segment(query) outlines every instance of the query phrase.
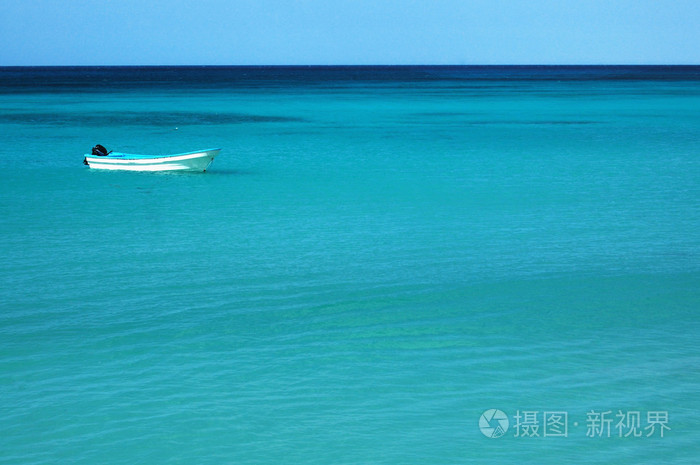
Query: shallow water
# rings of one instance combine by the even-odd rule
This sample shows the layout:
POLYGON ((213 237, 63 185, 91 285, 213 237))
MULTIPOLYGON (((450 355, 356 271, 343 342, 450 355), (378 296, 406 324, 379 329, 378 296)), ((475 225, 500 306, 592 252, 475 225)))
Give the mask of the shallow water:
POLYGON ((696 68, 427 68, 78 68, 0 69, 0 256, 0 459, 7 463, 493 463, 696 463, 698 454, 700 290, 700 71, 696 68), (209 147, 224 149, 206 174, 153 174, 91 171, 82 165, 82 154, 98 143, 123 152, 174 153, 209 147), (479 418, 488 408, 505 411, 510 425, 503 438, 488 438, 480 431, 479 418), (566 412, 566 436, 545 435, 545 412, 566 412), (621 437, 620 416, 639 411, 641 437, 621 437), (608 412, 610 432, 595 429, 595 415, 608 412), (522 412, 539 412, 523 425, 522 412))

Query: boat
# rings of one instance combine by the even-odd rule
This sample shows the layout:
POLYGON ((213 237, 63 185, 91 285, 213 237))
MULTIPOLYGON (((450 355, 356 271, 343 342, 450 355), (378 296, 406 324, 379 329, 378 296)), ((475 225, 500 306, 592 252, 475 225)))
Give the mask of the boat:
POLYGON ((140 171, 182 171, 205 172, 222 149, 209 149, 177 154, 157 155, 130 154, 118 152, 108 152, 102 145, 98 145, 93 148, 91 155, 85 154, 84 164, 93 169, 140 171))

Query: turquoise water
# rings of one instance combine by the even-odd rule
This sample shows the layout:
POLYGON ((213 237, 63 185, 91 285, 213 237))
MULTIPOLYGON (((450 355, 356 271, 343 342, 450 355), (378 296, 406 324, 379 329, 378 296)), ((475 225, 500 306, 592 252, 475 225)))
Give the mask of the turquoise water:
POLYGON ((0 69, 0 463, 333 463, 352 464, 537 463, 696 464, 700 454, 700 349, 700 80, 698 69, 580 68, 386 68, 0 69), (82 155, 97 143, 121 152, 168 153, 222 146, 223 151, 206 174, 103 173, 82 166, 82 155), (510 425, 503 437, 489 438, 480 431, 479 417, 489 408, 505 411, 510 425), (639 412, 641 437, 618 435, 616 413, 639 412), (545 412, 567 412, 567 436, 545 435, 545 412), (525 437, 515 415, 535 411, 539 437, 525 437), (591 427, 594 414, 610 411, 611 434, 591 427), (645 428, 659 411, 668 415, 664 436, 645 428))

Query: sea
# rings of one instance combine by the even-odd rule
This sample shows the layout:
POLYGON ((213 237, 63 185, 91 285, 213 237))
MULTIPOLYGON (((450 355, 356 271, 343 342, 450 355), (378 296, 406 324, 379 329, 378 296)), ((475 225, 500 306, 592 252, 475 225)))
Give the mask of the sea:
POLYGON ((614 464, 698 464, 700 454, 700 66, 452 66, 204 67, 0 67, 0 463, 5 464, 614 464), (166 154, 221 147, 222 151, 206 173, 180 174, 101 171, 82 165, 95 143, 124 153, 166 154))

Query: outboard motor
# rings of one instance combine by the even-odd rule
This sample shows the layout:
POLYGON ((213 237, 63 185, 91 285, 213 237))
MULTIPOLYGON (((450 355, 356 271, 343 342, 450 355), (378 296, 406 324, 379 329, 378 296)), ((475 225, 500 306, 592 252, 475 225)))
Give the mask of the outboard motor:
POLYGON ((98 144, 92 148, 92 155, 103 156, 107 156, 112 151, 107 151, 107 149, 103 146, 98 144))

